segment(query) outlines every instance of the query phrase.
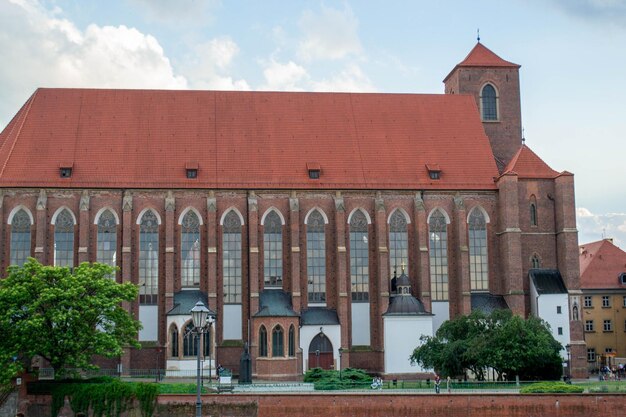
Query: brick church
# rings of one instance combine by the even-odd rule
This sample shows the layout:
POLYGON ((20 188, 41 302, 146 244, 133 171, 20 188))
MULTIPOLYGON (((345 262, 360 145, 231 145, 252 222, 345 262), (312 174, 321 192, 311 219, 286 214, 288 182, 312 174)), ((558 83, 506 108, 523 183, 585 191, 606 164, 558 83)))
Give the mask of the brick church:
POLYGON ((311 367, 355 367, 390 376, 421 372, 407 360, 422 334, 432 334, 444 320, 479 309, 508 308, 518 315, 531 315, 530 271, 540 269, 557 270, 568 294, 563 311, 574 376, 586 373, 586 349, 578 309, 581 304, 573 174, 554 171, 524 144, 521 132, 519 65, 506 61, 479 43, 444 79, 445 94, 389 94, 61 89, 38 88, 0 134, 0 268, 24 263, 29 255, 44 263, 71 267, 88 260, 118 266, 117 281, 137 283, 141 294, 129 309, 144 324, 138 338, 144 346, 102 366, 127 370, 160 367, 172 375, 195 369, 196 353, 205 355, 204 368, 214 370, 219 363, 238 372, 240 356, 248 345, 255 379, 296 379, 311 367), (190 309, 200 299, 216 314, 216 321, 197 353, 190 329, 190 309))

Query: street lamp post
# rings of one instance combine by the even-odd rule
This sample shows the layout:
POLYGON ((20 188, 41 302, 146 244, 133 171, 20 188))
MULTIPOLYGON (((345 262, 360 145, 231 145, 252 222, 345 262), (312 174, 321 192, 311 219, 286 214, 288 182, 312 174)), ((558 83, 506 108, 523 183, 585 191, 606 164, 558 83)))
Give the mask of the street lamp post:
POLYGON ((209 367, 209 384, 213 383, 212 382, 212 374, 211 355, 211 351, 212 337, 211 328, 215 320, 215 318, 213 315, 209 315, 207 320, 208 326, 208 335, 209 333, 208 341, 209 345, 208 349, 209 367))
POLYGON ((201 417, 202 413, 201 390, 201 366, 200 355, 201 357, 200 342, 201 336, 205 333, 210 330, 211 325, 215 319, 215 315, 206 307, 202 301, 198 301, 195 306, 191 309, 191 313, 194 327, 194 333, 196 333, 197 371, 197 387, 196 410, 196 417, 201 417))
POLYGON ((568 380, 571 379, 571 355, 571 346, 572 345, 568 344, 564 347, 566 348, 567 356, 567 378, 568 380))
POLYGON ((342 358, 343 348, 341 347, 340 346, 338 350, 339 356, 339 366, 340 376, 340 380, 342 380, 342 358))

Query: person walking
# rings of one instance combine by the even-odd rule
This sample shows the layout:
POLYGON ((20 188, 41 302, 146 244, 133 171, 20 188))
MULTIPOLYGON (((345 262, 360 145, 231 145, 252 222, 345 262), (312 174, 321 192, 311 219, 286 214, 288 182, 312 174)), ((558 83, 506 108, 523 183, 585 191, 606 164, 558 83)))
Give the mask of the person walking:
POLYGON ((436 394, 439 394, 440 392, 440 386, 441 380, 439 375, 437 374, 436 373, 435 380, 435 390, 436 394))

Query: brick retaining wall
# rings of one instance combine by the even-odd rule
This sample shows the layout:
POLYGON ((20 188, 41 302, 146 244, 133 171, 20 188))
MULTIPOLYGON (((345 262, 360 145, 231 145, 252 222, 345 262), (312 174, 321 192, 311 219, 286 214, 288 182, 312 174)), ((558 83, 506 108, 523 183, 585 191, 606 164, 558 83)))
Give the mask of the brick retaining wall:
MULTIPOLYGON (((258 394, 252 395, 234 394, 208 395, 203 397, 206 410, 227 410, 226 404, 234 405, 238 412, 231 415, 265 417, 294 417, 298 416, 315 417, 397 417, 420 416, 473 417, 577 417, 600 416, 605 417, 622 416, 626 405, 626 395, 618 394, 571 394, 551 395, 475 394, 429 395, 417 394, 413 395, 389 393, 343 394, 258 394)), ((188 395, 163 395, 159 397, 160 410, 162 405, 169 404, 168 411, 172 414, 174 403, 185 404, 195 403, 195 397, 188 395)))

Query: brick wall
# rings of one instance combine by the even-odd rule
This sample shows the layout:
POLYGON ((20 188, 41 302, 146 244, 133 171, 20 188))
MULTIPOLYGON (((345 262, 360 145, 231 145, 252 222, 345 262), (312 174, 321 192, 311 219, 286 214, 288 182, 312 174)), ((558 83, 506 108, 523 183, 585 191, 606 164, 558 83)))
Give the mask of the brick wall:
MULTIPOLYGON (((511 303, 517 313, 527 314, 529 309, 527 270, 532 253, 538 253, 545 267, 568 268, 577 257, 577 250, 570 236, 557 243, 554 234, 558 218, 567 230, 573 215, 573 187, 569 177, 563 177, 557 193, 553 180, 517 181, 517 196, 511 201, 509 195, 515 187, 508 186, 497 191, 456 192, 434 191, 419 193, 412 191, 345 191, 340 193, 316 191, 252 191, 140 190, 125 192, 118 190, 88 190, 89 200, 83 205, 84 190, 45 190, 45 202, 39 190, 27 189, 6 190, 3 195, 2 223, 6 225, 9 214, 18 204, 30 209, 35 221, 31 231, 34 256, 49 264, 53 259, 53 228, 49 223, 56 210, 64 206, 72 210, 76 218, 76 259, 96 260, 97 229, 94 223, 98 212, 106 206, 115 211, 120 221, 118 229, 118 281, 137 283, 139 236, 138 218, 145 209, 153 209, 161 219, 159 230, 159 337, 155 344, 167 345, 165 315, 172 305, 174 291, 180 290, 180 216, 191 207, 201 215, 201 291, 208 291, 209 307, 218 312, 217 331, 218 359, 224 366, 237 370, 242 349, 223 346, 223 305, 221 235, 220 219, 228 210, 235 208, 245 218, 242 229, 243 337, 247 341, 249 320, 258 310, 258 294, 263 288, 263 215, 271 208, 277 209, 285 219, 283 234, 283 252, 284 290, 291 292, 295 312, 307 307, 306 216, 313 207, 323 210, 327 217, 326 234, 327 306, 337 310, 342 326, 341 348, 347 349, 345 366, 360 367, 376 372, 382 372, 383 327, 381 317, 388 307, 390 269, 388 257, 388 218, 394 210, 401 209, 408 214, 409 260, 408 272, 414 293, 430 308, 430 287, 428 245, 428 215, 436 208, 445 211, 450 219, 448 230, 449 299, 451 317, 470 312, 469 265, 467 230, 467 215, 477 206, 484 208, 490 220, 488 224, 489 287, 492 294, 507 295, 513 289, 522 288, 525 294, 524 303, 511 303), (369 230, 371 341, 369 352, 351 352, 350 266, 349 229, 347 224, 350 213, 357 208, 364 210, 372 220, 369 230), (521 244, 504 245, 500 236, 503 229, 514 220, 514 211, 519 213, 518 224, 522 231, 521 244), (528 198, 535 195, 538 207, 539 225, 534 228, 528 225, 528 198), (501 251, 513 256, 506 266, 501 251), (512 260, 522 259, 521 273, 512 260)), ((125 369, 153 367, 154 357, 146 351, 122 358, 125 369)), ((7 267, 10 251, 10 224, 4 230, 1 266, 7 267)), ((577 282, 576 271, 567 270, 563 274, 571 285, 577 282)), ((138 311, 138 303, 127 306, 136 317, 138 311)), ((257 350, 252 339, 251 352, 257 350)))

